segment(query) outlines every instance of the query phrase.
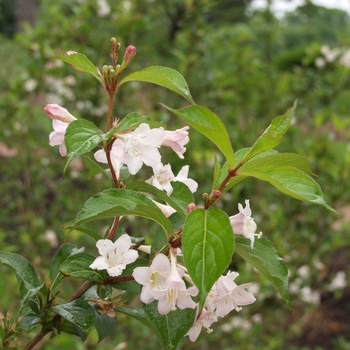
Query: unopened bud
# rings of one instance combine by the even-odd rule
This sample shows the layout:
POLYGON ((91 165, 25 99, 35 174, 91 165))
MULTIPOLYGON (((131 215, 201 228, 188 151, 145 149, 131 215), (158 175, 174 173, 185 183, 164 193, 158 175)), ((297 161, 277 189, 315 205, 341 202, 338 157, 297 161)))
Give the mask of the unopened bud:
POLYGON ((111 40, 111 44, 114 45, 118 42, 117 41, 115 37, 112 37, 111 40))
POLYGON ((192 203, 190 203, 187 207, 186 211, 187 213, 188 214, 195 209, 196 209, 196 205, 193 201, 192 203))
POLYGON ((126 63, 127 64, 132 60, 136 53, 136 47, 132 45, 129 45, 126 49, 124 56, 124 60, 126 63))
POLYGON ((213 190, 210 195, 210 199, 216 199, 220 198, 221 194, 222 193, 218 190, 213 190))
POLYGON ((55 119, 59 120, 63 122, 69 123, 77 119, 71 114, 70 114, 68 110, 62 107, 57 104, 47 104, 44 109, 44 111, 50 118, 54 120, 55 119))

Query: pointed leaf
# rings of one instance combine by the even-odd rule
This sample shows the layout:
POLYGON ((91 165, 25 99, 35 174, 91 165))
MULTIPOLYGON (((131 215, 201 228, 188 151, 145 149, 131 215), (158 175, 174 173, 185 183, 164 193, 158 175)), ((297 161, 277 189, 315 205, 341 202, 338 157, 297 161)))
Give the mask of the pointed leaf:
POLYGON ((184 78, 180 73, 173 69, 167 67, 157 66, 152 66, 144 69, 140 71, 134 72, 124 78, 119 84, 120 85, 126 82, 131 81, 140 81, 152 83, 166 88, 171 90, 179 94, 185 98, 190 102, 194 104, 194 102, 189 90, 188 86, 184 78))
POLYGON ((69 231, 75 230, 86 234, 91 237, 94 241, 97 241, 101 239, 101 237, 99 233, 98 233, 96 229, 91 223, 87 222, 79 225, 79 227, 75 227, 75 221, 73 220, 71 220, 64 225, 64 229, 71 230, 69 231))
POLYGON ((164 107, 186 121, 190 126, 194 128, 205 136, 209 139, 218 147, 225 157, 232 168, 234 162, 234 153, 228 133, 224 125, 218 116, 207 108, 199 106, 191 106, 178 110, 173 109, 162 104, 164 107))
POLYGON ((80 71, 88 73, 92 75, 103 84, 103 80, 101 74, 98 69, 84 54, 78 53, 73 53, 75 54, 66 55, 62 55, 54 56, 54 58, 59 59, 71 65, 76 69, 80 71))
POLYGON ((27 299, 31 297, 37 293, 37 291, 41 289, 42 285, 39 281, 38 277, 33 267, 27 259, 18 254, 9 252, 0 252, 0 262, 12 268, 15 272, 20 285, 20 290, 21 300, 23 304, 27 299))
POLYGON ((95 314, 94 310, 90 304, 80 298, 69 303, 64 304, 55 306, 49 309, 60 315, 68 321, 75 325, 83 330, 87 330, 92 327, 95 321, 95 314))
POLYGON ((311 203, 319 204, 336 213, 337 212, 325 202, 321 188, 313 178, 296 168, 285 166, 266 166, 251 170, 246 171, 242 168, 238 170, 238 175, 251 176, 269 182, 282 192, 294 198, 311 203))
POLYGON ((160 315, 158 311, 157 306, 158 302, 155 301, 148 305, 144 305, 144 309, 147 317, 154 326, 158 331, 160 335, 162 340, 161 342, 165 349, 170 350, 176 349, 179 340, 183 338, 193 324, 196 312, 196 309, 192 309, 188 308, 183 310, 179 309, 170 312, 166 315, 160 315))
POLYGON ((120 122, 114 130, 114 132, 120 132, 128 130, 133 130, 138 127, 141 123, 147 122, 149 119, 147 116, 141 115, 137 113, 133 112, 125 116, 120 122))
POLYGON ((88 180, 89 180, 94 176, 102 173, 106 174, 109 179, 112 180, 112 177, 110 172, 109 169, 105 169, 102 167, 101 167, 99 163, 87 156, 84 156, 83 158, 86 164, 88 165, 89 169, 88 180))
POLYGON ((134 191, 127 189, 108 189, 90 198, 84 205, 82 209, 78 214, 76 218, 74 227, 76 227, 83 223, 95 220, 109 218, 126 215, 134 215, 144 217, 153 220, 159 224, 167 234, 171 229, 171 224, 161 211, 150 199, 143 195, 134 191))
POLYGON ((50 268, 50 272, 51 290, 53 291, 65 276, 60 273, 59 268, 60 266, 69 256, 74 255, 80 253, 84 251, 84 248, 78 248, 72 244, 66 243, 64 243, 56 254, 51 263, 50 268))
POLYGON ((203 305, 206 297, 213 285, 223 273, 230 263, 234 250, 234 237, 232 228, 227 214, 218 208, 209 206, 208 210, 200 209, 196 209, 190 212, 186 219, 183 230, 182 247, 185 264, 192 279, 200 291, 199 295, 201 305, 203 305))
POLYGON ((71 276, 77 278, 82 278, 87 280, 91 280, 97 282, 103 282, 105 277, 104 271, 94 270, 89 267, 93 262, 95 260, 95 256, 85 253, 75 254, 70 256, 60 265, 59 269, 62 274, 66 276, 71 276))
POLYGON ((308 161, 306 157, 297 154, 285 153, 275 153, 277 154, 267 155, 263 157, 256 157, 243 165, 238 172, 245 171, 253 171, 259 168, 263 168, 267 166, 288 166, 299 169, 301 171, 309 175, 314 175, 311 169, 308 161))
POLYGON ((94 124, 89 121, 83 119, 79 119, 72 122, 68 125, 65 136, 65 144, 67 148, 67 154, 64 169, 64 174, 67 167, 72 160, 79 155, 82 155, 90 151, 96 147, 102 140, 106 139, 107 136, 101 133, 101 132, 94 124))
POLYGON ((296 107, 297 103, 295 100, 293 107, 283 115, 277 117, 273 119, 270 125, 258 139, 250 149, 241 162, 245 163, 256 155, 264 151, 272 149, 279 144, 281 139, 284 134, 288 129, 292 120, 296 107))
POLYGON ((59 328, 59 331, 62 332, 80 337, 81 341, 83 342, 87 339, 87 335, 82 329, 70 322, 64 319, 62 323, 59 328))
POLYGON ((146 326, 153 331, 153 332, 157 337, 161 344, 163 344, 162 337, 155 325, 148 319, 144 310, 140 308, 130 307, 125 307, 123 306, 118 308, 114 311, 124 314, 133 318, 137 320, 146 326))
POLYGON ((255 240, 254 247, 252 250, 250 246, 250 240, 236 235, 235 241, 236 243, 235 248, 235 252, 244 258, 248 262, 254 266, 263 276, 269 280, 292 311, 294 308, 290 299, 288 291, 288 270, 283 259, 278 256, 275 248, 269 240, 262 238, 255 240))
POLYGON ((97 331, 99 339, 98 342, 102 341, 105 338, 111 335, 115 331, 117 322, 116 318, 112 318, 105 314, 99 314, 94 307, 95 313, 95 321, 94 325, 97 331))

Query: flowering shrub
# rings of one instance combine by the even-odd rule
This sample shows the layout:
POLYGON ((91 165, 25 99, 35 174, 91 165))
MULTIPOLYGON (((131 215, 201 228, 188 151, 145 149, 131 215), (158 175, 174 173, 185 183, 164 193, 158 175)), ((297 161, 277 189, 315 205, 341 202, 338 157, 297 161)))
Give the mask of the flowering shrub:
POLYGON ((288 271, 284 262, 278 255, 272 243, 260 233, 256 233, 257 226, 253 219, 249 199, 245 203, 245 208, 238 202, 239 213, 227 213, 215 205, 225 193, 248 176, 268 182, 284 193, 299 200, 322 205, 333 211, 325 202, 321 191, 305 158, 296 154, 278 153, 275 148, 290 125, 297 104, 284 115, 276 117, 252 146, 234 152, 227 130, 215 113, 195 103, 185 80, 176 70, 159 66, 153 66, 130 74, 121 79, 121 75, 136 53, 135 46, 127 46, 121 65, 117 63, 120 44, 112 37, 111 65, 106 65, 100 70, 82 54, 70 50, 66 55, 57 57, 77 70, 91 74, 100 82, 109 99, 105 131, 101 130, 90 121, 76 118, 64 108, 56 104, 48 104, 43 110, 53 121, 54 130, 49 137, 50 146, 59 146, 60 155, 65 157, 64 172, 74 158, 94 151, 94 158, 83 157, 90 169, 89 177, 104 173, 111 181, 113 186, 88 199, 73 221, 66 223, 65 228, 85 233, 94 239, 100 256, 96 257, 71 244, 62 244, 52 261, 48 277, 42 282, 30 262, 18 254, 0 251, 0 261, 14 269, 20 285, 21 307, 21 320, 15 324, 17 328, 32 331, 39 323, 43 328, 23 349, 31 349, 47 334, 65 332, 77 335, 84 341, 90 328, 95 327, 100 340, 116 331, 115 312, 123 313, 140 321, 154 332, 164 348, 175 349, 180 339, 187 335, 191 341, 197 340, 203 326, 210 333, 212 324, 233 310, 240 311, 242 306, 252 304, 256 299, 249 290, 250 283, 235 284, 239 274, 228 270, 235 253, 254 266, 276 289, 289 307, 293 308, 288 292, 288 271), (118 120, 113 114, 114 96, 123 85, 131 80, 152 83, 173 91, 187 100, 190 105, 181 109, 174 109, 163 104, 163 107, 185 121, 189 125, 175 131, 167 130, 163 122, 150 121, 148 117, 133 112, 118 120), (196 204, 193 195, 198 189, 198 183, 189 177, 190 168, 186 164, 175 177, 170 164, 162 161, 162 147, 171 148, 182 160, 188 151, 192 129, 201 133, 216 146, 226 160, 221 165, 215 153, 212 192, 203 194, 203 204, 196 204), (144 217, 155 222, 161 227, 150 242, 124 233, 122 227, 128 216, 144 217), (69 300, 63 300, 59 295, 62 280, 69 277, 83 279, 84 283, 69 300), (127 306, 122 293, 139 293, 143 307, 127 306), (89 222, 103 219, 111 219, 110 226, 104 237, 89 222), (143 167, 151 168, 153 175, 145 180, 138 174, 143 167), (139 175, 138 181, 128 181, 128 175, 139 175))

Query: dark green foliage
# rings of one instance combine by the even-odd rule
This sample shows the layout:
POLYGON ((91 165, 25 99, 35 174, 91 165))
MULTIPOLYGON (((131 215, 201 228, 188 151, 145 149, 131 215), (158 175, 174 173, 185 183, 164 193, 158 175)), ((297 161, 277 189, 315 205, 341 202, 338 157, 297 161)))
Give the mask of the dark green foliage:
MULTIPOLYGON (((82 242, 89 252, 95 253, 93 241, 75 230, 67 236, 60 228, 75 217, 87 199, 110 185, 108 177, 93 177, 86 183, 90 171, 79 158, 68 166, 65 179, 62 178, 63 159, 56 148, 48 147, 48 136, 51 131, 51 122, 42 111, 45 103, 61 103, 76 117, 86 119, 101 127, 107 101, 98 81, 90 76, 81 74, 68 65, 60 66, 52 57, 73 50, 80 52, 99 67, 109 62, 109 38, 114 35, 123 45, 121 51, 129 44, 136 45, 138 52, 124 76, 150 65, 163 65, 176 69, 186 77, 194 101, 214 111, 224 122, 235 149, 252 146, 274 117, 283 113, 298 99, 298 106, 293 124, 278 147, 279 152, 295 152, 308 158, 322 188, 327 202, 341 212, 346 212, 350 197, 349 116, 350 70, 337 59, 320 68, 315 64, 317 57, 323 57, 321 45, 347 50, 350 45, 349 16, 344 11, 326 9, 309 3, 279 22, 269 11, 258 11, 250 17, 244 15, 243 6, 228 8, 228 1, 193 1, 193 8, 188 1, 146 1, 108 1, 111 12, 99 18, 97 1, 41 0, 36 26, 16 35, 13 41, 1 37, 0 99, 1 143, 10 148, 1 152, 0 191, 0 246, 6 250, 23 254, 36 268, 49 270, 57 246, 45 238, 45 231, 52 230, 57 234, 59 246, 65 240, 82 242)), ((330 264, 330 253, 350 244, 348 220, 338 218, 321 207, 287 198, 265 182, 247 179, 224 197, 221 204, 227 213, 237 214, 237 203, 250 198, 253 215, 265 237, 273 242, 279 255, 288 263, 291 282, 299 287, 291 292, 291 300, 300 312, 300 319, 308 318, 309 308, 318 307, 302 301, 299 291, 308 286, 324 294, 335 272, 322 281, 327 265, 321 274, 319 262, 330 264), (304 278, 298 269, 303 266, 309 266, 309 274, 304 278)), ((262 315, 263 322, 251 321, 249 333, 234 325, 227 333, 216 324, 211 335, 202 334, 196 343, 190 343, 186 337, 178 349, 233 348, 297 349, 293 342, 304 331, 303 325, 294 319, 272 288, 241 260, 229 268, 240 271, 239 281, 252 281, 258 284, 257 302, 237 315, 249 321, 253 315, 262 315)), ((122 86, 118 95, 114 117, 122 117, 133 112, 146 114, 153 120, 164 120, 170 129, 185 125, 157 103, 162 102, 180 111, 188 105, 182 97, 154 85, 129 83, 122 86)), ((126 340, 128 348, 155 349, 159 343, 148 329, 118 314, 117 331, 109 338, 96 345, 114 326, 114 322, 93 312, 99 325, 99 333, 90 335, 84 344, 99 349, 110 349, 126 340)), ((210 191, 213 174, 213 145, 192 128, 185 160, 190 164, 190 176, 198 181, 204 191, 210 191)), ((19 310, 12 297, 19 290, 3 265, 0 270, 0 309, 19 310)), ((73 339, 62 334, 45 345, 45 350, 61 348, 82 349, 73 339)), ((158 227, 144 222, 139 226, 132 222, 124 228, 143 235, 147 225, 157 233, 158 227)), ((67 322, 65 330, 84 338, 85 333, 67 322)), ((334 343, 349 346, 349 331, 343 338, 335 339, 338 334, 334 333, 334 343)), ((89 228, 92 238, 104 234, 106 227, 89 228)), ((92 312, 85 304, 89 326, 95 320, 92 312)), ((185 164, 173 156, 175 172, 185 164)), ((173 199, 184 211, 188 200, 173 199)), ((38 320, 34 316, 25 320, 28 328, 38 320)), ((58 266, 51 265, 52 278, 58 276, 58 266)), ((311 348, 321 345, 315 337, 314 343, 302 343, 311 348)), ((349 275, 348 264, 342 263, 338 267, 349 275)), ((68 286, 62 293, 71 296, 75 290, 68 286)), ((194 195, 198 204, 202 201, 202 192, 194 195)), ((55 311, 62 314, 65 309, 57 306, 55 311)), ((128 292, 127 297, 133 299, 135 294, 128 292)), ((11 34, 12 27, 3 31, 11 34)), ((148 322, 143 312, 141 318, 148 322)), ((335 252, 332 259, 338 260, 335 252)))

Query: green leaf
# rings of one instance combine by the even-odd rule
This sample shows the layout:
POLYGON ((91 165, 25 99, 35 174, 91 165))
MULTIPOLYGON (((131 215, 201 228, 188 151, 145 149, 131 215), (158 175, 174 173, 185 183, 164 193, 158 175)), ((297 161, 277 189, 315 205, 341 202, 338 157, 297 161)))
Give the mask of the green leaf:
POLYGON ((337 212, 325 202, 321 188, 314 179, 297 168, 286 166, 267 166, 245 171, 242 166, 242 168, 238 170, 238 175, 251 176, 269 182, 282 192, 294 198, 311 203, 319 204, 336 213, 337 212))
POLYGON ((120 132, 128 130, 133 130, 138 127, 141 123, 146 123, 149 119, 147 116, 141 115, 135 112, 134 112, 125 116, 120 122, 113 130, 115 132, 120 132))
POLYGON ((287 166, 296 168, 305 173, 309 175, 314 175, 309 165, 309 163, 306 157, 297 154, 283 153, 275 153, 277 154, 267 155, 263 157, 256 157, 243 165, 238 172, 245 171, 253 171, 259 168, 263 168, 267 166, 287 166))
POLYGON ((250 240, 236 235, 235 241, 236 243, 235 248, 235 252, 256 268, 264 277, 268 279, 292 311, 294 308, 290 299, 288 291, 288 270, 283 259, 278 256, 275 248, 269 240, 262 238, 255 240, 253 249, 250 248, 250 240))
POLYGON ((71 65, 76 69, 80 71, 88 73, 92 75, 102 84, 103 84, 103 80, 101 74, 98 69, 84 54, 78 53, 73 53, 75 54, 66 55, 62 55, 54 56, 54 58, 59 59, 71 65))
POLYGON ((155 301, 148 305, 144 305, 144 309, 147 317, 157 330, 161 337, 161 342, 165 349, 170 350, 176 349, 179 340, 183 338, 193 324, 196 312, 196 309, 192 309, 188 308, 181 310, 182 309, 177 309, 168 313, 167 315, 160 315, 157 309, 157 303, 159 302, 155 301))
POLYGON ((59 268, 60 266, 69 256, 74 255, 80 253, 84 251, 84 248, 78 248, 72 244, 67 243, 63 243, 59 250, 56 254, 51 263, 49 271, 50 273, 51 289, 52 291, 57 287, 60 282, 65 276, 60 273, 59 268))
POLYGON ((67 168, 67 167, 72 160, 76 157, 84 154, 90 151, 96 147, 100 142, 108 137, 99 130, 94 124, 87 120, 80 119, 72 122, 68 125, 65 135, 65 143, 67 150, 67 154, 65 163, 64 168, 64 174, 67 168))
POLYGON ((277 117, 273 119, 270 125, 252 146, 249 151, 242 160, 243 164, 249 160, 258 154, 265 151, 272 149, 278 145, 282 137, 289 127, 295 111, 297 103, 295 100, 293 107, 283 115, 277 117))
POLYGON ((69 231, 75 230, 86 234, 91 237, 94 241, 97 241, 101 239, 101 237, 94 226, 91 223, 87 222, 79 225, 79 227, 76 227, 74 226, 75 222, 74 220, 71 220, 64 225, 64 229, 71 230, 69 231))
POLYGON ((92 327, 95 321, 95 313, 93 307, 88 303, 81 299, 78 299, 68 303, 51 307, 50 310, 58 314, 76 326, 83 330, 87 330, 92 327))
POLYGON ((105 277, 104 273, 98 270, 94 270, 89 267, 93 262, 95 260, 95 256, 85 253, 74 254, 70 256, 60 265, 59 269, 62 274, 66 276, 71 276, 77 278, 82 278, 87 280, 91 280, 97 282, 103 282, 105 277))
POLYGON ((28 314, 27 316, 26 314, 20 322, 21 327, 27 331, 28 332, 32 331, 41 320, 41 319, 42 318, 37 315, 32 314, 28 314))
MULTIPOLYGON (((220 172, 216 180, 214 189, 218 189, 228 174, 228 163, 226 162, 220 170, 220 172)), ((229 181, 222 192, 222 194, 226 192, 230 189, 235 185, 240 182, 246 178, 246 176, 233 176, 229 181)), ((250 150, 250 148, 244 148, 235 152, 235 161, 234 168, 235 168, 240 164, 242 160, 245 156, 250 150)), ((269 156, 275 154, 279 153, 278 152, 274 150, 270 150, 260 153, 253 157, 254 160, 261 157, 269 156)))
POLYGON ((227 160, 231 168, 234 164, 234 153, 228 133, 224 125, 218 116, 207 108, 199 106, 191 106, 178 110, 176 110, 162 104, 164 107, 186 121, 189 125, 201 133, 213 142, 221 151, 227 160))
POLYGON ((150 199, 143 195, 134 191, 127 189, 108 189, 90 198, 84 205, 82 209, 78 214, 75 221, 74 227, 76 227, 83 223, 95 220, 126 215, 134 215, 144 217, 153 220, 159 224, 167 234, 171 229, 171 224, 161 211, 150 199))
POLYGON ((19 286, 21 301, 21 308, 26 300, 27 300, 38 292, 42 288, 43 284, 40 283, 37 275, 33 267, 27 259, 18 254, 9 252, 0 252, 0 262, 12 268, 15 272, 20 286, 19 286))
POLYGON ((206 210, 202 209, 196 209, 190 212, 186 219, 183 230, 182 247, 185 264, 192 279, 199 290, 200 305, 203 306, 206 297, 213 285, 223 273, 230 263, 234 250, 234 237, 230 221, 226 213, 215 207, 210 207, 206 210))
POLYGON ((130 307, 125 307, 123 306, 118 308, 114 311, 124 314, 133 318, 137 320, 146 326, 153 331, 153 332, 157 337, 161 344, 163 343, 162 341, 162 337, 155 325, 148 319, 144 310, 140 308, 130 307))
POLYGON ((119 84, 119 86, 126 82, 131 81, 140 81, 152 83, 166 88, 171 90, 181 95, 190 102, 194 104, 194 102, 189 90, 188 86, 184 78, 180 73, 173 69, 167 67, 157 66, 152 66, 141 70, 141 71, 134 72, 124 78, 119 84))
POLYGON ((105 314, 100 314, 94 307, 95 315, 95 321, 94 325, 97 331, 99 339, 98 342, 102 341, 105 338, 113 334, 114 330, 115 330, 117 321, 116 318, 112 318, 105 314))
POLYGON ((88 165, 89 169, 88 180, 89 180, 94 176, 102 173, 106 174, 109 179, 112 180, 112 177, 110 172, 109 169, 104 169, 104 168, 100 166, 101 165, 89 157, 85 155, 83 158, 86 164, 88 165))
POLYGON ((63 320, 63 321, 59 328, 59 331, 62 332, 80 337, 81 341, 83 342, 87 339, 87 335, 82 329, 70 322, 66 320, 63 320))

